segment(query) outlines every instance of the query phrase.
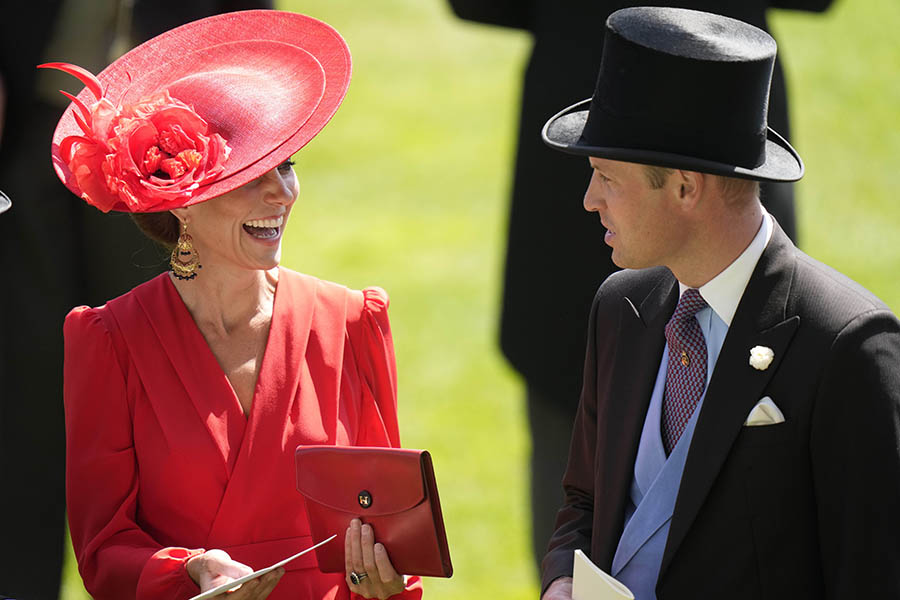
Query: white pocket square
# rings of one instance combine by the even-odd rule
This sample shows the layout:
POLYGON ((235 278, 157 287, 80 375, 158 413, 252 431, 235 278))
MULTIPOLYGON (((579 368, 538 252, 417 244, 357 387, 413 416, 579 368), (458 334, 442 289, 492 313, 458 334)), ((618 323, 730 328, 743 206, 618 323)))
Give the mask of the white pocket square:
POLYGON ((756 426, 771 425, 781 423, 785 421, 784 415, 769 396, 764 397, 755 405, 744 423, 744 426, 756 426))

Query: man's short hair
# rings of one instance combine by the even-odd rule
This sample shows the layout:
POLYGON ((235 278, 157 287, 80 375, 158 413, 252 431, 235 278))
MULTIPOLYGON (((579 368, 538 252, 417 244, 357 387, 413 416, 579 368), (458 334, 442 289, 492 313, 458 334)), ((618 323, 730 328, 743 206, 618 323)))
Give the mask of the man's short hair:
POLYGON ((746 179, 721 176, 717 176, 719 183, 722 196, 726 202, 730 202, 751 197, 759 199, 760 195, 760 185, 758 181, 746 179))
MULTIPOLYGON (((722 195, 726 200, 730 200, 744 197, 752 193, 754 197, 759 198, 759 182, 753 180, 715 175, 714 177, 718 180, 722 195)), ((644 165, 644 169, 647 180, 652 189, 661 189, 664 185, 669 176, 673 173, 675 169, 649 165, 644 165)))
POLYGON ((645 174, 648 182, 652 189, 661 189, 670 175, 674 172, 674 169, 650 165, 644 165, 645 174))

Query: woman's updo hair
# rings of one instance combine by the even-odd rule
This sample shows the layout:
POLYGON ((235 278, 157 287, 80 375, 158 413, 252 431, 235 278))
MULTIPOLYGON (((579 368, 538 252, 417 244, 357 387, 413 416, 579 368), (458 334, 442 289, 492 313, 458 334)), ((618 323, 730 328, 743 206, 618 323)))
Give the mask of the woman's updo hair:
POLYGON ((152 240, 162 245, 169 250, 175 247, 180 234, 180 221, 169 211, 149 213, 131 213, 130 216, 142 233, 152 240))

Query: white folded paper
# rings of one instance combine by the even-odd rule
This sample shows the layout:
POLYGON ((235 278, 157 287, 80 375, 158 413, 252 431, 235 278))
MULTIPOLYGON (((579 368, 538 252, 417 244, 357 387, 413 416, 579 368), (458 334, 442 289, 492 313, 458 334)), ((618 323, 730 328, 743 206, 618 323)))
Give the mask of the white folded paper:
POLYGON ((573 578, 573 600, 634 600, 634 595, 626 586, 598 567, 580 550, 575 550, 575 554, 573 578))
POLYGON ((270 566, 264 568, 202 593, 191 598, 190 600, 203 600, 231 591, 238 589, 242 584, 261 576, 296 559, 314 549, 332 540, 338 536, 336 534, 296 554, 282 560, 270 566))

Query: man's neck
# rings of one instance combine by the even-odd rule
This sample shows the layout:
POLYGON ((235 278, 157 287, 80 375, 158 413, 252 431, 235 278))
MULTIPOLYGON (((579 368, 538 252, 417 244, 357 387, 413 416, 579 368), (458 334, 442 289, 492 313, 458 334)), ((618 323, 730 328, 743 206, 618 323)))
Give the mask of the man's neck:
POLYGON ((699 288, 714 278, 736 260, 752 242, 762 223, 763 211, 760 202, 756 201, 746 203, 746 207, 739 211, 730 206, 709 216, 709 218, 698 224, 685 248, 668 266, 678 280, 689 287, 699 288))

